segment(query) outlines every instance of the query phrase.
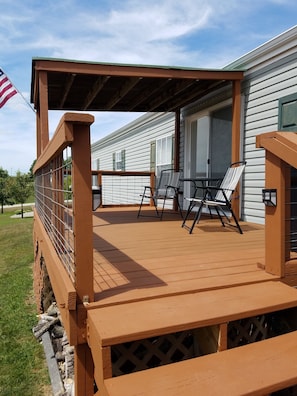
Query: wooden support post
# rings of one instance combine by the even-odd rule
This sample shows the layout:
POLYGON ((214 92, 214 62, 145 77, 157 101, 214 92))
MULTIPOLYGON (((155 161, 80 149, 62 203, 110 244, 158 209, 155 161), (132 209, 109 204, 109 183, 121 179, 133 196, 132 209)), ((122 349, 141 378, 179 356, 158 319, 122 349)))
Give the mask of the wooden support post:
MULTIPOLYGON (((231 158, 231 162, 236 162, 240 160, 240 136, 241 114, 241 84, 240 80, 234 80, 233 83, 233 96, 232 119, 232 145, 231 158)), ((234 194, 237 198, 232 201, 232 208, 237 218, 239 218, 240 212, 239 188, 238 186, 234 194)))
POLYGON ((91 165, 90 136, 90 123, 73 123, 73 135, 74 137, 72 147, 72 179, 73 201, 74 227, 75 264, 76 268, 76 278, 75 285, 80 303, 91 302, 94 300, 93 280, 93 256, 92 211, 91 165))
POLYGON ((94 366, 92 357, 90 349, 86 343, 81 345, 75 345, 75 362, 74 360, 75 367, 75 396, 94 396, 94 366))
POLYGON ((48 90, 47 73, 44 71, 39 71, 39 108, 37 114, 37 159, 45 148, 49 141, 49 135, 48 112, 48 90))
POLYGON ((274 188, 277 190, 277 207, 266 206, 265 223, 265 269, 269 273, 283 277, 285 269, 285 229, 285 197, 286 193, 285 184, 286 167, 284 162, 278 157, 271 153, 270 151, 266 150, 266 181, 265 186, 267 189, 274 188))
POLYGON ((177 110, 175 113, 175 129, 174 148, 174 167, 175 171, 179 171, 180 167, 180 110, 177 110))
MULTIPOLYGON (((77 122, 72 124, 73 131, 72 158, 72 178, 73 200, 75 260, 76 272, 75 285, 79 302, 86 303, 94 301, 93 276, 93 251, 92 228, 92 190, 91 186, 92 178, 91 170, 90 129, 90 123, 77 122)), ((78 396, 93 396, 94 392, 94 366, 91 352, 88 345, 84 343, 75 346, 75 394, 78 396)))
MULTIPOLYGON (((179 171, 180 167, 180 124, 181 120, 180 113, 180 109, 178 109, 175 113, 175 129, 174 148, 174 169, 175 171, 179 171)), ((177 199, 178 201, 179 197, 178 195, 177 197, 174 201, 173 206, 173 208, 176 212, 178 209, 178 204, 177 199)))

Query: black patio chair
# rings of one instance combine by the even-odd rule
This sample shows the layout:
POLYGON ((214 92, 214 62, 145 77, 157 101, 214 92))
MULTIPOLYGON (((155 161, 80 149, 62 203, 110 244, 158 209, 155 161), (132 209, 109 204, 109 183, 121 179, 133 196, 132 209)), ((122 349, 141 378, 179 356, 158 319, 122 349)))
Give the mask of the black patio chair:
POLYGON ((153 200, 156 216, 153 217, 158 217, 162 220, 164 212, 166 201, 170 200, 174 202, 176 200, 178 208, 182 218, 183 218, 182 210, 180 206, 178 197, 180 188, 180 172, 173 169, 165 169, 161 171, 161 173, 156 188, 154 189, 150 186, 145 186, 143 194, 141 194, 141 200, 139 208, 137 217, 144 216, 150 216, 143 213, 142 210, 143 205, 146 199, 153 200), (161 202, 160 206, 161 208, 159 213, 158 205, 159 201, 161 202))
POLYGON ((203 207, 214 208, 223 226, 225 226, 226 222, 223 219, 227 219, 227 224, 232 225, 237 228, 241 235, 243 232, 232 209, 231 202, 234 191, 241 177, 246 164, 246 161, 239 161, 231 164, 227 170, 223 179, 219 187, 217 186, 206 186, 204 194, 202 198, 186 198, 190 203, 185 217, 182 226, 188 229, 190 234, 192 233, 196 223, 199 223, 203 207), (198 208, 191 227, 186 226, 186 222, 194 207, 198 205, 198 208), (230 217, 234 219, 235 225, 231 223, 230 217), (230 212, 231 216, 227 216, 230 212))

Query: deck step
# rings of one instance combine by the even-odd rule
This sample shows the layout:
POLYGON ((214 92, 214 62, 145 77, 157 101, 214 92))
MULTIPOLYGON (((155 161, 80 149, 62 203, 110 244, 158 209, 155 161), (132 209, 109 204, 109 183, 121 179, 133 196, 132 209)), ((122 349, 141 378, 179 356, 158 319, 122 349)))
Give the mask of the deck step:
POLYGON ((209 291, 186 294, 128 303, 94 309, 90 308, 88 312, 88 325, 101 347, 110 346, 123 343, 171 333, 225 323, 236 320, 281 310, 297 306, 297 290, 277 281, 268 281, 249 285, 245 285, 209 291))
POLYGON ((218 396, 258 395, 262 396, 297 384, 297 331, 244 346, 172 364, 104 380, 104 396, 178 396, 185 395, 189 396, 204 395, 218 396))

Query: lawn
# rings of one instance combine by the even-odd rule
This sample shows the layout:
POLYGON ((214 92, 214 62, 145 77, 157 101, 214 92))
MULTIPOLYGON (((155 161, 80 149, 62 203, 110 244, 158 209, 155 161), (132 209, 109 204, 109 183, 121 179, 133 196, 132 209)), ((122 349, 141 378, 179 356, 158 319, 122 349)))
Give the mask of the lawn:
POLYGON ((32 265, 33 261, 32 228, 33 218, 15 219, 10 218, 12 213, 0 214, 0 294, 1 298, 0 311, 0 396, 29 396, 50 395, 49 379, 42 346, 35 339, 32 332, 32 327, 37 324, 36 309, 33 298, 32 283, 32 265))

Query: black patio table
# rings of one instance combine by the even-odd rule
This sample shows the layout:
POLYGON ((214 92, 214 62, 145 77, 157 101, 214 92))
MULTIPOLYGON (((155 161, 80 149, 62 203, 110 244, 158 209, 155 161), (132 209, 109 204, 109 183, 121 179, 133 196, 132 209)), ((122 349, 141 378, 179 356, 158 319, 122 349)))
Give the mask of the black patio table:
POLYGON ((179 180, 182 182, 189 182, 193 183, 194 189, 194 193, 191 198, 195 198, 197 190, 200 188, 205 189, 207 186, 212 185, 214 184, 211 183, 215 183, 214 185, 216 186, 220 185, 219 184, 222 180, 222 178, 206 177, 196 177, 190 178, 192 177, 188 178, 183 178, 179 180))

